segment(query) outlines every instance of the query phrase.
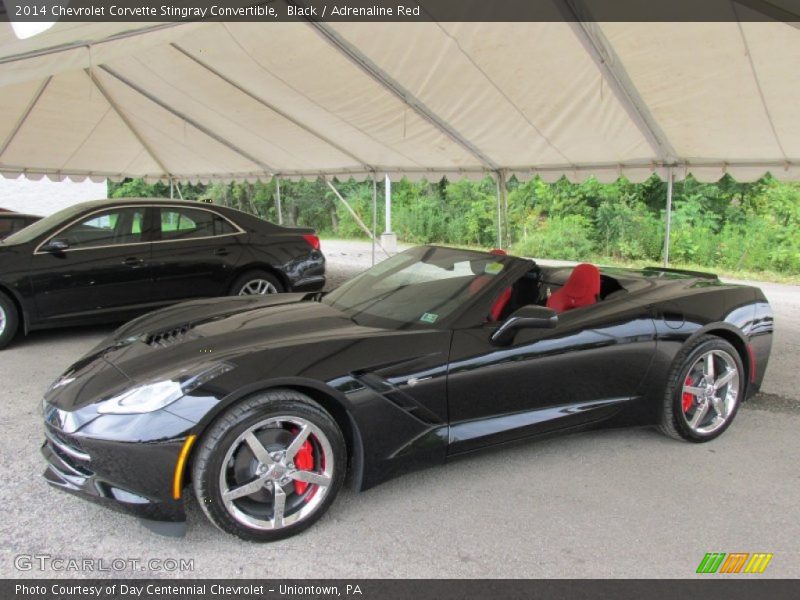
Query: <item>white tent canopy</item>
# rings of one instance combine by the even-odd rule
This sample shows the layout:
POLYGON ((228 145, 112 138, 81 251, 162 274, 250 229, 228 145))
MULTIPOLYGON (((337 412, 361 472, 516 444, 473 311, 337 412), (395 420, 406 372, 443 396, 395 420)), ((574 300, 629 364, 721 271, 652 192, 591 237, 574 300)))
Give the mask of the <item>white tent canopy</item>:
POLYGON ((340 23, 278 22, 274 23, 61 23, 30 40, 16 40, 8 24, 0 24, 0 173, 8 177, 93 178, 200 181, 337 176, 481 177, 492 172, 508 177, 582 180, 591 175, 608 182, 622 175, 636 182, 671 169, 676 180, 690 172, 703 181, 715 181, 727 172, 740 181, 754 180, 769 171, 778 179, 800 179, 800 30, 782 22, 656 23, 340 23))

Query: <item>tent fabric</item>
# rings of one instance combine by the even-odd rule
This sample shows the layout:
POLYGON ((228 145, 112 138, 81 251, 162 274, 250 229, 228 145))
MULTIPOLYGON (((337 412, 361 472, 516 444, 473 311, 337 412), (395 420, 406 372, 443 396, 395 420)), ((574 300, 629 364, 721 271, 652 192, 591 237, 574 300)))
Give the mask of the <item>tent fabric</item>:
POLYGON ((253 181, 278 176, 293 179, 322 175, 342 177, 481 178, 490 173, 527 178, 612 181, 621 176, 640 182, 654 174, 682 179, 690 172, 701 181, 715 181, 727 172, 739 181, 752 181, 769 172, 781 180, 800 180, 800 34, 794 26, 779 22, 664 23, 302 23, 60 23, 37 37, 17 41, 8 23, 0 24, 0 174, 61 179, 142 177, 148 181, 253 181))

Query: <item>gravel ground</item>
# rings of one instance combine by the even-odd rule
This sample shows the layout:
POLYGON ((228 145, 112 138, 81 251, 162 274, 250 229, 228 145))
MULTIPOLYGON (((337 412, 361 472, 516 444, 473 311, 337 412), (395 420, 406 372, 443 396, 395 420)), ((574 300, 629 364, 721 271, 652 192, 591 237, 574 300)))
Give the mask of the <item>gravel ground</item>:
MULTIPOLYGON (((360 495, 344 490, 328 514, 304 535, 270 545, 249 544, 221 533, 208 523, 194 502, 189 507, 188 535, 181 539, 158 537, 133 520, 50 489, 39 476, 42 470, 39 400, 46 387, 64 367, 109 332, 111 328, 91 328, 35 333, 0 355, 0 372, 4 442, 0 450, 0 500, 6 511, 0 525, 0 576, 76 576, 80 573, 16 571, 13 560, 20 554, 44 554, 60 557, 145 560, 171 558, 193 559, 195 570, 184 575, 208 577, 691 577, 706 551, 775 553, 764 577, 800 577, 800 472, 797 467, 800 402, 797 341, 800 328, 800 287, 766 284, 762 285, 776 310, 778 331, 763 394, 743 407, 729 431, 715 442, 701 446, 679 443, 648 429, 598 431, 509 447, 396 479, 360 495)), ((325 240, 323 244, 334 285, 351 276, 371 263, 370 244, 325 240)), ((177 573, 126 570, 117 575, 169 577, 177 573)))

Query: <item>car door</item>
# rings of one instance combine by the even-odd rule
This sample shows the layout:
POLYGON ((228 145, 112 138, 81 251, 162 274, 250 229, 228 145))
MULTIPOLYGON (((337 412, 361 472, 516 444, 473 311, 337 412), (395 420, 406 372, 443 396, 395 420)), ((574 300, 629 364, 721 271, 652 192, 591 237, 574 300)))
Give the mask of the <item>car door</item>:
POLYGON ((189 207, 180 205, 165 205, 156 208, 155 235, 152 257, 154 286, 153 290, 154 298, 163 301, 176 301, 193 298, 225 295, 242 252, 242 248, 239 239, 243 232, 238 226, 211 209, 189 207))
POLYGON ((448 402, 450 418, 450 452, 455 453, 569 427, 578 426, 610 415, 635 398, 655 352, 654 325, 646 309, 620 300, 611 300, 559 314, 557 327, 550 329, 521 329, 509 346, 495 346, 490 335, 499 327, 497 323, 456 330, 453 339, 448 377, 448 402))
POLYGON ((35 248, 31 262, 30 279, 40 320, 84 318, 88 315, 101 317, 107 314, 147 305, 151 302, 150 243, 147 238, 145 222, 146 208, 142 206, 118 206, 93 211, 50 235, 35 248))

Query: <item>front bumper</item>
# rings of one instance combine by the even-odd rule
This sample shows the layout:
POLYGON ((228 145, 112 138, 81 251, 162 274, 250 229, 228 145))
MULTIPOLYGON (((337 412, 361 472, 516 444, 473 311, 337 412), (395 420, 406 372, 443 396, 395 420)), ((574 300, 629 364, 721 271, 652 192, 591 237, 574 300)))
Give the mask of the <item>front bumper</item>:
POLYGON ((163 442, 132 443, 101 440, 69 435, 46 424, 46 438, 41 450, 48 464, 43 477, 51 486, 114 510, 149 520, 177 522, 185 521, 184 501, 172 499, 171 494, 175 465, 184 440, 171 440, 163 442))

